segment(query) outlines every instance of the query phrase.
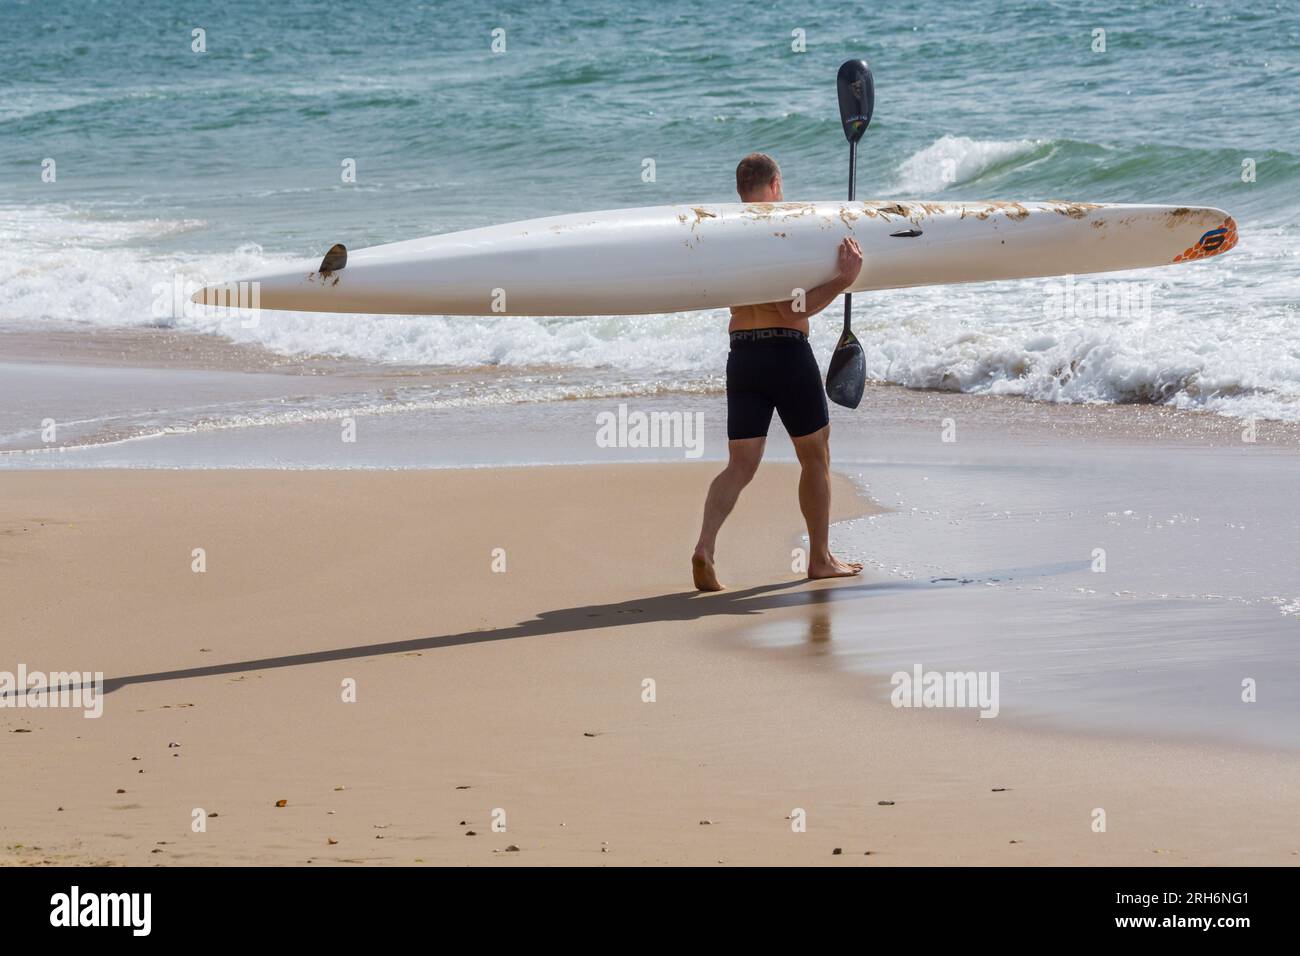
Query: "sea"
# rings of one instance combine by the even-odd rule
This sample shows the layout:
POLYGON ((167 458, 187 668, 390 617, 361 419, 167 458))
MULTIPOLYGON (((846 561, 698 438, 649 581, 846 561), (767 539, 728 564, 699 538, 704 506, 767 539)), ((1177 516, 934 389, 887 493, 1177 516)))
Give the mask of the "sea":
MULTIPOLYGON (((0 14, 0 330, 36 334, 164 328, 186 336, 212 336, 277 357, 323 356, 383 369, 410 367, 468 373, 483 403, 720 391, 725 359, 722 312, 568 318, 488 318, 278 314, 255 325, 216 310, 177 308, 167 288, 243 276, 344 242, 351 248, 550 214, 669 203, 734 201, 734 165, 748 151, 767 151, 782 164, 787 199, 839 199, 847 194, 847 149, 837 116, 835 70, 846 58, 866 58, 876 79, 876 111, 859 153, 858 198, 1067 200, 1215 205, 1239 222, 1241 245, 1227 257, 1112 277, 1149 286, 1150 308, 1086 319, 1048 309, 1054 280, 1004 282, 857 295, 855 324, 875 383, 1063 403, 1159 404, 1246 419, 1300 421, 1300 7, 1294 3, 927 2, 861 5, 591 2, 305 3, 7 0, 0 14), (501 378, 542 370, 547 387, 498 388, 501 378)), ((838 334, 838 303, 815 325, 813 344, 824 361, 838 334)), ((167 428, 226 421, 219 409, 187 416, 178 408, 167 428)), ((16 423, 0 421, 0 448, 24 447, 16 423)), ((227 413, 254 428, 262 411, 238 405, 227 413)), ((116 439, 136 426, 120 419, 103 436, 116 439)), ((429 398, 397 390, 393 402, 429 398)))

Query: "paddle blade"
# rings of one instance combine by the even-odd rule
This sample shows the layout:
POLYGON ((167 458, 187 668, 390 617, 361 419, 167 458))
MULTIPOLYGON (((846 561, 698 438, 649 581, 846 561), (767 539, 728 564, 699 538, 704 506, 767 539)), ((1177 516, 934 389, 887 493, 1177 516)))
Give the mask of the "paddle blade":
POLYGON ((858 407, 864 394, 866 377, 865 356, 862 348, 852 331, 845 329, 830 359, 826 380, 827 397, 834 403, 852 409, 858 407))
POLYGON ((874 82, 870 69, 864 60, 849 60, 840 67, 837 76, 837 85, 840 114, 846 139, 851 143, 856 143, 868 127, 874 108, 874 82))

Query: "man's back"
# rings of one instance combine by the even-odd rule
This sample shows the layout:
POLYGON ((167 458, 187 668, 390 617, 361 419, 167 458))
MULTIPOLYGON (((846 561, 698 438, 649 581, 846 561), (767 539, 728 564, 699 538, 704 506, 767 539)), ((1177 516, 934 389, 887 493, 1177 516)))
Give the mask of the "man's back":
POLYGON ((762 303, 753 305, 731 307, 730 332, 770 328, 793 328, 807 334, 810 329, 807 315, 800 314, 793 318, 788 318, 785 311, 776 303, 762 303))

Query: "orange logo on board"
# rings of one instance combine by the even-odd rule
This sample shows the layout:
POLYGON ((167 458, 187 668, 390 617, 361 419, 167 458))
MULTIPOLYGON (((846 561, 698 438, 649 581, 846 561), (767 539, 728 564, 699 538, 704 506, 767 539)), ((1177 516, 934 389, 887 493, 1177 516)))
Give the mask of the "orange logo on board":
POLYGON ((1237 226, 1233 217, 1228 217, 1221 226, 1202 235, 1195 245, 1173 259, 1174 263, 1197 260, 1215 255, 1233 248, 1238 240, 1237 226))

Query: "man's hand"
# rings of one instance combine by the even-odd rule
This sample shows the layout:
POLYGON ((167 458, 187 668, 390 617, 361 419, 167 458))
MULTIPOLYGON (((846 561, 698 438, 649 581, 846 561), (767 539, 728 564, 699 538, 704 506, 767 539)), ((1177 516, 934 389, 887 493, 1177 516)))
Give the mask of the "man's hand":
POLYGON ((802 311, 795 312, 790 301, 776 303, 784 319, 792 323, 804 320, 823 311, 842 293, 850 287, 857 278, 862 267, 863 255, 858 243, 852 238, 845 238, 838 247, 836 275, 830 280, 807 291, 804 299, 802 311))
POLYGON ((843 240, 838 249, 837 275, 844 288, 848 288, 857 278, 860 272, 863 260, 863 256, 860 247, 854 238, 849 237, 843 240))

